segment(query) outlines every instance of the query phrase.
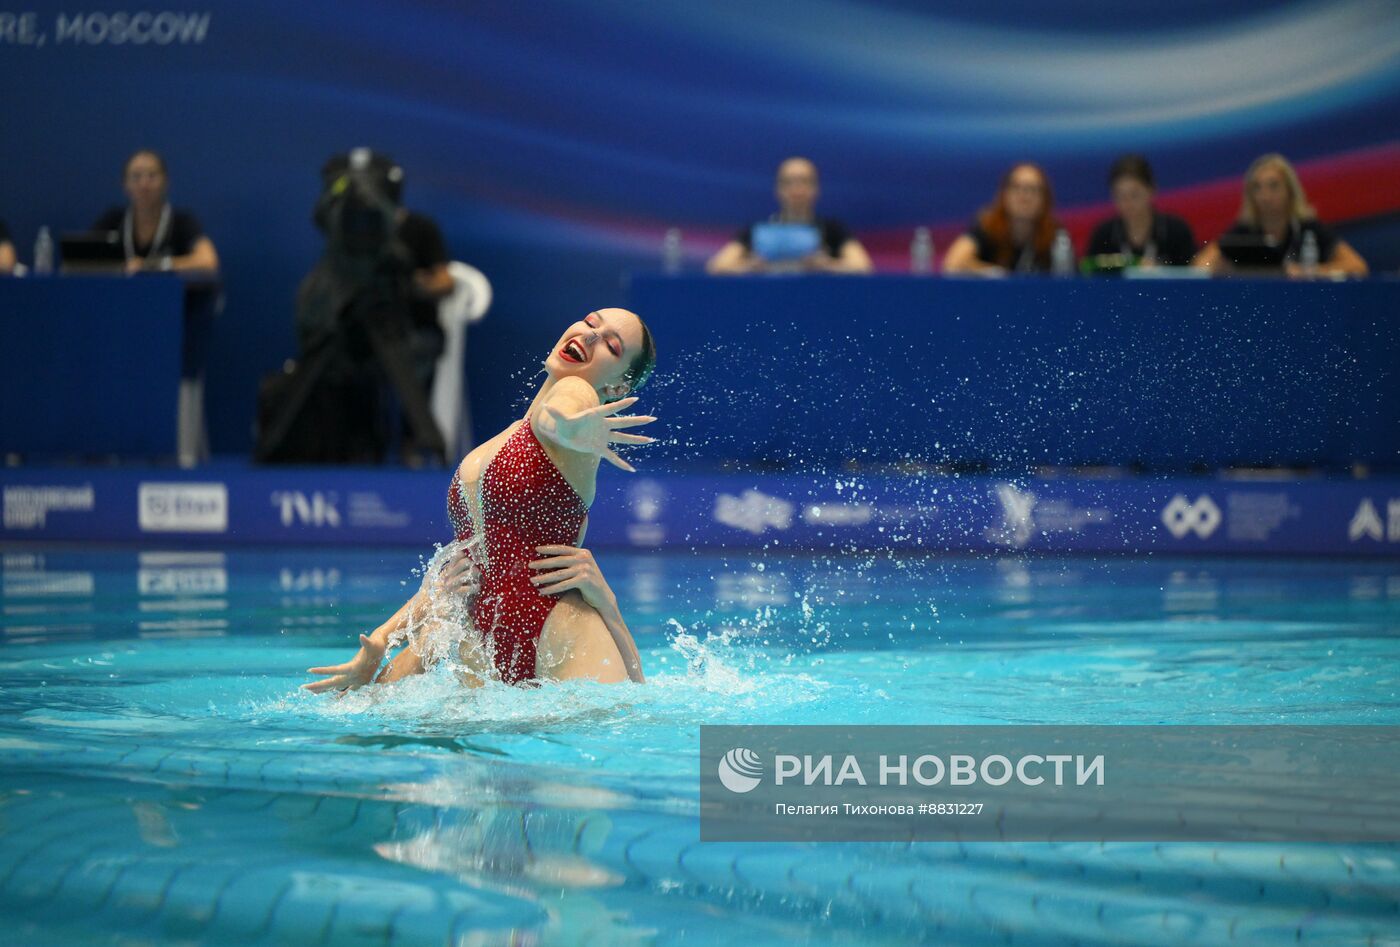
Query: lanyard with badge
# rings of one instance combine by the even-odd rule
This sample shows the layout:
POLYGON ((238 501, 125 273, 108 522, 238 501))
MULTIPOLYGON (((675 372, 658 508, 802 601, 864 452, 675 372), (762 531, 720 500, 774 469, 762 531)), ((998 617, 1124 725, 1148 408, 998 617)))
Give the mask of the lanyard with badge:
MULTIPOLYGON (((157 250, 165 243, 171 223, 171 207, 168 202, 163 205, 159 221, 155 233, 144 257, 148 261, 154 260, 157 250)), ((134 235, 134 222, 132 209, 128 206, 123 221, 123 240, 125 256, 128 260, 139 255, 135 252, 134 235)), ((167 270, 169 266, 168 255, 163 259, 162 268, 167 270)))

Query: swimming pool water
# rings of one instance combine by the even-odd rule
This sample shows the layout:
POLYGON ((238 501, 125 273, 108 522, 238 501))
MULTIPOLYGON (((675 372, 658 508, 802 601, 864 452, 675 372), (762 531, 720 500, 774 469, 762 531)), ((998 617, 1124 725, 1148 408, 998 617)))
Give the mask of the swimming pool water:
POLYGON ((306 667, 340 661, 413 590, 418 553, 406 550, 188 552, 24 549, 4 552, 0 661, 0 917, 13 944, 633 944, 784 943, 1151 944, 1400 943, 1400 851, 1393 845, 1089 844, 699 844, 697 731, 701 723, 1400 723, 1400 565, 1361 561, 1003 559, 599 554, 639 644, 649 684, 462 689, 442 673, 332 699, 299 692, 306 667))

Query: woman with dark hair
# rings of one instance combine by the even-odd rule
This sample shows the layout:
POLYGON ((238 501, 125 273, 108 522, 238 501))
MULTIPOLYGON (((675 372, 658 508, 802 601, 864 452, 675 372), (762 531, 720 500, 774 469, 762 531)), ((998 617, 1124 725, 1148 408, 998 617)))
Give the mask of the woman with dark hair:
POLYGON ((1053 193, 1048 178, 1040 167, 1032 163, 1024 162, 1012 167, 1003 177, 993 203, 984 209, 968 230, 951 244, 945 258, 943 269, 945 273, 972 273, 986 275, 1000 275, 1010 272, 1048 272, 1051 268, 1051 250, 1060 224, 1053 214, 1053 193))
POLYGON ((219 260, 213 242, 204 233, 197 219, 188 210, 172 208, 168 200, 168 175, 164 159, 153 150, 143 149, 132 154, 124 165, 122 182, 129 202, 126 207, 112 207, 96 220, 93 230, 120 233, 124 248, 127 272, 132 273, 145 269, 179 270, 218 270, 219 260))
POLYGON ((129 275, 144 271, 199 271, 189 275, 199 277, 208 272, 209 280, 192 280, 187 286, 177 422, 177 448, 180 466, 191 467, 210 456, 204 415, 203 388, 207 347, 210 342, 212 316, 222 308, 222 295, 217 286, 218 255, 213 243, 190 211, 172 207, 168 199, 168 172, 163 158, 153 150, 143 149, 132 153, 123 166, 122 184, 129 201, 126 207, 114 206, 96 220, 93 230, 117 233, 124 248, 125 270, 129 275))
POLYGON ((1114 161, 1108 176, 1108 184, 1117 215, 1096 226, 1089 241, 1088 252, 1089 257, 1118 256, 1142 266, 1185 266, 1190 264, 1197 249, 1196 240, 1188 223, 1179 217, 1156 210, 1153 201, 1156 193, 1155 178, 1150 164, 1141 155, 1126 155, 1114 161))
POLYGON ((602 308, 567 328, 545 363, 546 378, 523 418, 470 452, 455 471, 448 492, 448 509, 456 540, 431 565, 419 592, 371 635, 360 635, 361 650, 346 664, 308 669, 327 677, 302 686, 312 692, 358 687, 372 680, 390 682, 419 673, 445 659, 454 661, 461 680, 472 687, 494 678, 510 684, 584 678, 605 682, 644 681, 639 656, 613 594, 589 551, 581 547, 601 459, 629 472, 634 469, 611 449, 615 443, 649 443, 655 439, 619 430, 653 422, 650 416, 619 416, 655 368, 655 347, 647 327, 634 312, 602 308), (401 642, 407 644, 380 673, 385 651, 401 642))

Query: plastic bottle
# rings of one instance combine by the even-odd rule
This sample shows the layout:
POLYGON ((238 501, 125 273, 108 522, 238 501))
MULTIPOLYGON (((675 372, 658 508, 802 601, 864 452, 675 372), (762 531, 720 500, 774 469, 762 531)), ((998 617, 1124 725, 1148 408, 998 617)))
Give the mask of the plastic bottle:
POLYGON ((1310 277, 1316 275, 1320 258, 1320 252, 1315 232, 1307 229, 1303 235, 1299 256, 1303 274, 1310 277))
POLYGON ((1067 277, 1073 275, 1074 265, 1073 247, 1069 235, 1066 230, 1060 228, 1057 232, 1052 245, 1051 257, 1052 273, 1058 277, 1067 277))
POLYGON ((34 254, 33 272, 37 275, 48 275, 53 272, 54 258, 54 246, 50 231, 47 226, 42 226, 39 230, 35 245, 34 254))
POLYGON ((934 248, 929 228, 921 226, 915 229, 910 248, 910 271, 915 274, 927 274, 933 272, 934 254, 934 248))
POLYGON ((681 271, 683 258, 682 253, 682 236, 680 228, 672 227, 666 230, 663 241, 663 269, 665 273, 674 275, 681 271))

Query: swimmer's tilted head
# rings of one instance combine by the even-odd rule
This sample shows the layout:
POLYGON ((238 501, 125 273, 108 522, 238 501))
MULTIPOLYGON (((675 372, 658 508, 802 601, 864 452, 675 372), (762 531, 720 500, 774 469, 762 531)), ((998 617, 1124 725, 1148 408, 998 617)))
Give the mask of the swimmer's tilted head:
POLYGON ((545 369, 550 378, 579 377, 594 387, 603 402, 614 401, 636 391, 645 383, 654 368, 656 355, 654 343, 647 327, 636 314, 622 308, 607 308, 591 312, 566 330, 545 362, 545 369))

